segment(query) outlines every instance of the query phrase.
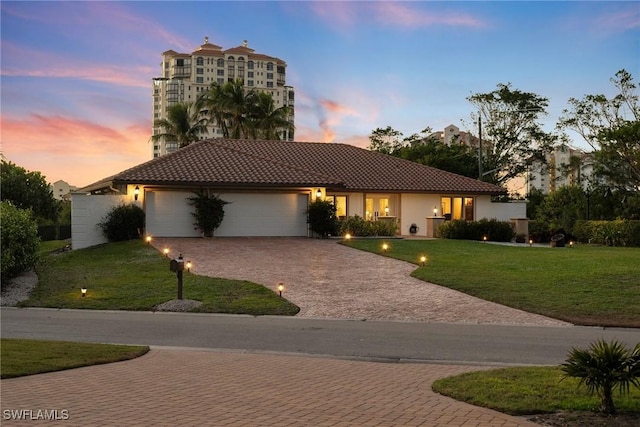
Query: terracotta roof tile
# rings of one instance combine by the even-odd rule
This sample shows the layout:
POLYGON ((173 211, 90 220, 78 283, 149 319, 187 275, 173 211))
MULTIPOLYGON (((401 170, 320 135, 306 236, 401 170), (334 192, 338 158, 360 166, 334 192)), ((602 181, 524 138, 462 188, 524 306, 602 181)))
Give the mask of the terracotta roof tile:
POLYGON ((319 186, 335 189, 374 192, 406 192, 466 194, 503 194, 506 190, 494 185, 387 155, 345 144, 250 140, 212 139, 197 142, 175 152, 152 160, 105 179, 101 182, 167 185, 206 185, 210 186, 249 187, 263 186, 276 187, 319 186))

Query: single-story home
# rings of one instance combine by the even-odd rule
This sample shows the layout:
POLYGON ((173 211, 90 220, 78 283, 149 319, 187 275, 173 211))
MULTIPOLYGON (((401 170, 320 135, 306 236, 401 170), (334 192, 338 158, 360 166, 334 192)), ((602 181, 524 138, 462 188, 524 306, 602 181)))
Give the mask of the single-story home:
POLYGON ((505 190, 498 186, 347 144, 254 140, 211 139, 199 141, 177 151, 154 159, 99 181, 72 194, 72 248, 77 249, 105 242, 98 225, 112 207, 125 203, 138 203, 146 213, 146 234, 159 237, 201 237, 201 232, 194 227, 193 209, 188 200, 197 191, 209 191, 227 202, 224 220, 215 233, 216 237, 259 236, 310 236, 306 215, 307 205, 318 197, 335 202, 338 216, 359 216, 371 221, 382 220, 397 222, 399 235, 433 236, 438 220, 451 219, 475 220, 484 218, 508 221, 527 217, 525 203, 493 203, 490 196, 506 194, 505 190))

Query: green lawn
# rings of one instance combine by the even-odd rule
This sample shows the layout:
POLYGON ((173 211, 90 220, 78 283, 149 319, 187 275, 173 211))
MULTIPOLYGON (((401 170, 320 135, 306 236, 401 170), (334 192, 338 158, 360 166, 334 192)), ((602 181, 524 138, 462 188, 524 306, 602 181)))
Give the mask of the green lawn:
MULTIPOLYGON (((489 408, 513 415, 548 413, 560 411, 595 411, 599 405, 599 398, 588 393, 585 387, 578 387, 578 380, 574 378, 564 378, 560 367, 518 367, 468 373, 435 381, 432 387, 434 391, 471 404, 489 408)), ((622 396, 615 392, 614 401, 617 410, 621 412, 640 412, 640 389, 631 386, 630 393, 622 396)))
POLYGON ((0 339, 0 372, 3 379, 56 371, 84 366, 101 364, 132 359, 148 352, 149 348, 145 346, 131 346, 54 341, 11 339, 0 339))
MULTIPOLYGON (((43 256, 38 269, 39 283, 29 299, 20 305, 25 306, 121 310, 152 310, 155 305, 177 298, 177 274, 170 272, 168 260, 152 247, 137 240, 100 245, 79 250, 43 256), (82 299, 80 290, 85 285, 87 289, 87 296, 82 299)), ((183 285, 183 299, 201 300, 204 304, 193 311, 259 315, 293 315, 300 311, 298 307, 279 296, 273 291, 255 283, 221 278, 212 278, 184 272, 183 285)), ((55 248, 55 244, 47 243, 55 248)))
POLYGON ((349 246, 412 262, 418 266, 412 275, 420 279, 454 289, 483 299, 581 325, 640 327, 640 248, 627 248, 581 245, 575 247, 555 248, 530 247, 525 244, 516 247, 469 241, 447 240, 387 240, 390 247, 386 253, 382 252, 382 239, 357 239, 344 243, 349 246), (419 260, 422 255, 427 256, 427 264, 422 268, 419 260))

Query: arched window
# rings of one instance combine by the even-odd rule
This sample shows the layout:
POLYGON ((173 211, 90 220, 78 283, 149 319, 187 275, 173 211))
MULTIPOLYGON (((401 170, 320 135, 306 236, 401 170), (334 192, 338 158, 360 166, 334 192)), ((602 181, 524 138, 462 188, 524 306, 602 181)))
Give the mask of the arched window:
POLYGON ((267 69, 268 71, 272 71, 274 66, 272 62, 268 62, 267 65, 267 69))
POLYGON ((196 65, 200 65, 200 66, 204 65, 204 59, 202 57, 198 57, 196 61, 196 65))
POLYGON ((247 68, 250 69, 254 69, 254 62, 250 60, 250 61, 247 62, 247 68))

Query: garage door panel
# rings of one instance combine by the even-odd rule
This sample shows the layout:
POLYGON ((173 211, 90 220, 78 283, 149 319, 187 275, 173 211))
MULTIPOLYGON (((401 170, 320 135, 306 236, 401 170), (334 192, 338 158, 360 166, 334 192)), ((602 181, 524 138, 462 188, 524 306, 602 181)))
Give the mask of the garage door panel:
MULTIPOLYGON (((303 194, 285 193, 222 193, 219 198, 230 203, 224 206, 225 216, 221 226, 214 232, 214 236, 227 237, 276 236, 307 236, 307 230, 306 213, 308 197, 303 194)), ((190 192, 150 191, 145 194, 145 200, 147 215, 147 232, 158 237, 197 237, 201 235, 199 231, 194 229, 192 212, 194 208, 188 203, 188 198, 194 195, 190 192)))

